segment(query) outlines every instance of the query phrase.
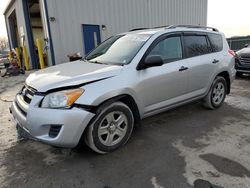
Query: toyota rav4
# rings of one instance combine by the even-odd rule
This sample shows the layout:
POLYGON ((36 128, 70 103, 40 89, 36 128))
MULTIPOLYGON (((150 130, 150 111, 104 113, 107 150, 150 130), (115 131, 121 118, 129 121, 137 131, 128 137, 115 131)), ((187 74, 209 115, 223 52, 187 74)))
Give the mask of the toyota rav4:
POLYGON ((106 153, 111 152, 122 146, 129 140, 135 124, 139 123, 141 119, 196 100, 201 100, 203 105, 210 109, 217 109, 223 104, 226 94, 230 94, 230 88, 235 76, 235 60, 233 52, 230 50, 224 35, 214 28, 183 25, 175 25, 159 28, 136 30, 114 36, 105 41, 87 55, 84 59, 47 68, 31 74, 26 80, 25 85, 17 95, 10 109, 17 123, 18 128, 38 140, 56 146, 72 148, 85 141, 88 146, 98 153, 106 153))

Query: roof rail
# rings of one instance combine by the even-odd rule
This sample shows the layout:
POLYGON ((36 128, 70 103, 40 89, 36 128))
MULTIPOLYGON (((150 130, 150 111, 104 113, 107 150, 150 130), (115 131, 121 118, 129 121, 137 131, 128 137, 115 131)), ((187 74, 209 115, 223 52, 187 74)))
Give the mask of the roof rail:
POLYGON ((135 28, 128 31, 135 31, 140 30, 151 29, 164 28, 168 27, 170 25, 161 25, 163 26, 158 26, 154 27, 150 28, 152 27, 148 28, 135 28))
POLYGON ((148 28, 135 28, 128 31, 134 31, 141 30, 150 29, 148 28))
POLYGON ((169 25, 162 25, 164 26, 159 26, 153 27, 154 29, 159 28, 165 28, 171 26, 169 25))
POLYGON ((202 26, 194 25, 171 25, 165 28, 167 29, 171 29, 180 27, 191 28, 196 28, 200 29, 211 30, 217 32, 219 32, 219 30, 215 28, 211 27, 202 26))

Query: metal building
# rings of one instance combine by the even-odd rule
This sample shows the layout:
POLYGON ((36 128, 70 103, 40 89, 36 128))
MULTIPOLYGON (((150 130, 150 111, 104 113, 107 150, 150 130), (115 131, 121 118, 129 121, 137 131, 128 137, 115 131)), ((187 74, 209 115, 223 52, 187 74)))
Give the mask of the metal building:
POLYGON ((175 24, 187 24, 202 25, 206 26, 207 20, 207 0, 70 0, 11 0, 4 12, 11 48, 15 48, 21 46, 26 46, 28 50, 29 58, 33 68, 38 68, 38 61, 36 49, 36 38, 42 38, 44 42, 46 56, 49 66, 69 61, 67 55, 72 53, 79 52, 83 55, 87 53, 102 41, 115 34, 128 31, 134 28, 145 28, 175 24))

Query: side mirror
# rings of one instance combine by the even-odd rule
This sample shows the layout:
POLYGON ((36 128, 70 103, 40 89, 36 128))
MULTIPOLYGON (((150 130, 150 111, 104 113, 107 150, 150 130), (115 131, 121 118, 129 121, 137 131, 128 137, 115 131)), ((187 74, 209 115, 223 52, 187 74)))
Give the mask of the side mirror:
POLYGON ((139 66, 139 70, 141 69, 145 69, 150 67, 161 66, 163 65, 163 58, 162 60, 161 56, 157 55, 154 55, 147 57, 143 63, 139 66))
POLYGON ((250 44, 245 44, 244 47, 248 47, 249 45, 250 44))

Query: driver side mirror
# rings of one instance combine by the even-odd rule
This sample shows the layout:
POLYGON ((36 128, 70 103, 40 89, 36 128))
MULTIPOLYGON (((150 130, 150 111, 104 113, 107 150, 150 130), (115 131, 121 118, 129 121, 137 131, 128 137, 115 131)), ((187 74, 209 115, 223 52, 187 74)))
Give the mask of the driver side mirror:
POLYGON ((145 60, 140 66, 139 64, 138 70, 145 69, 150 67, 161 66, 164 64, 163 59, 162 60, 161 56, 157 55, 151 55, 153 56, 148 56, 145 60))
POLYGON ((250 44, 245 44, 244 47, 248 47, 249 45, 250 44))

